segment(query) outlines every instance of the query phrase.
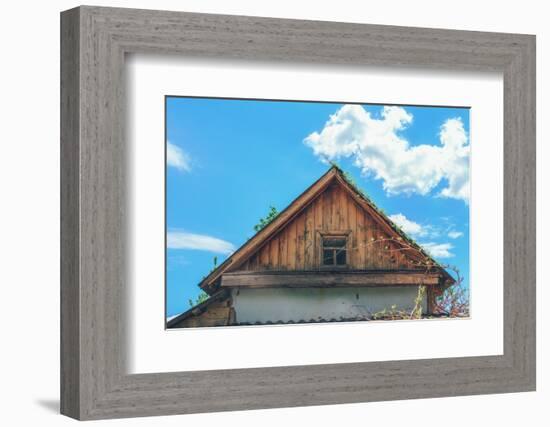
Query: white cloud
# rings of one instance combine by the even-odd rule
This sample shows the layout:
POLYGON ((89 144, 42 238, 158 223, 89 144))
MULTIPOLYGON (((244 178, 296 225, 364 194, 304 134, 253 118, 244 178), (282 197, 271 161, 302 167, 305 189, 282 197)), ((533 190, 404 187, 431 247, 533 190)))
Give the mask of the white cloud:
POLYGON ((234 245, 229 242, 210 236, 177 231, 168 231, 167 236, 167 247, 171 249, 190 249, 207 251, 216 253, 227 254, 233 253, 235 249, 234 245))
MULTIPOLYGON (((411 220, 401 213, 389 215, 389 218, 395 223, 400 226, 405 233, 414 237, 435 238, 440 235, 439 229, 430 225, 422 225, 411 220)), ((454 246, 450 243, 444 243, 426 242, 419 245, 424 248, 429 254, 435 258, 450 258, 455 256, 451 251, 454 246)), ((450 238, 459 238, 463 233, 456 231, 447 233, 450 238)))
POLYGON ((441 232, 439 227, 428 224, 421 224, 414 221, 408 218, 402 213, 396 213, 398 214, 389 215, 389 218, 402 229, 405 233, 414 237, 423 237, 436 238, 440 236, 441 232))
POLYGON ((454 239, 456 239, 462 236, 463 236, 463 232, 457 231, 451 231, 448 233, 448 237, 454 239))
POLYGON ((420 243, 420 246, 426 250, 429 254, 435 258, 449 258, 454 257, 454 254, 449 251, 453 248, 453 245, 449 243, 442 243, 429 242, 425 243, 420 243))
POLYGON ((390 220, 396 224, 407 234, 414 236, 424 236, 428 233, 421 225, 409 219, 404 215, 400 213, 397 214, 389 215, 390 220))
POLYGON ((412 145, 398 133, 412 123, 414 117, 403 108, 394 106, 385 106, 382 110, 380 118, 375 118, 360 105, 345 105, 331 116, 320 132, 313 132, 303 140, 321 160, 328 161, 346 157, 353 158, 355 164, 365 174, 371 174, 377 179, 382 180, 383 187, 388 194, 416 194, 427 195, 441 182, 447 184, 438 195, 463 200, 468 204, 469 196, 469 158, 470 148, 467 134, 460 118, 452 118, 445 121, 441 127, 439 135, 440 145, 412 145))
POLYGON ((173 144, 168 141, 166 154, 167 158, 167 164, 181 171, 190 172, 191 170, 191 163, 189 155, 183 151, 183 149, 173 144))

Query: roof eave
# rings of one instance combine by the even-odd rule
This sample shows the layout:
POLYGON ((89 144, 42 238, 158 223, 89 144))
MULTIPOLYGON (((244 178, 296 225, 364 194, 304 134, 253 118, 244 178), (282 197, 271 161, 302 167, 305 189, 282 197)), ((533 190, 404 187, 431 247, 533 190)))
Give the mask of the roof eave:
MULTIPOLYGON (((327 186, 328 186, 335 176, 342 172, 334 164, 331 168, 290 203, 283 211, 279 213, 275 219, 240 246, 234 253, 215 269, 208 274, 198 285, 201 289, 208 293, 213 292, 212 285, 234 261, 234 260, 240 256, 241 252, 249 246, 253 247, 262 245, 267 238, 290 221, 301 211, 303 207, 298 207, 295 212, 291 212, 291 208, 303 197, 306 199, 305 204, 309 200, 305 197, 309 192, 313 191, 312 199, 327 186)), ((251 249, 249 252, 255 250, 251 249)))
POLYGON ((296 198, 270 223, 245 242, 228 258, 202 280, 198 286, 209 295, 213 295, 217 290, 216 284, 224 272, 233 264, 238 267, 246 257, 247 253, 251 253, 264 243, 273 234, 283 227, 301 212, 303 208, 329 185, 332 181, 337 180, 354 195, 370 208, 369 210, 377 217, 379 222, 386 224, 388 228, 407 241, 422 257, 430 262, 432 267, 440 269, 446 277, 445 281, 447 288, 457 282, 446 270, 443 266, 434 259, 419 245, 398 227, 353 183, 349 181, 342 170, 336 165, 332 165, 330 169, 296 198), (296 207, 301 198, 305 199, 296 207), (295 208, 293 212, 291 208, 295 208))
POLYGON ((169 329, 173 328, 175 325, 188 318, 194 315, 196 311, 203 311, 209 305, 217 301, 221 298, 227 297, 229 293, 227 289, 220 289, 215 292, 206 300, 201 303, 190 308, 186 311, 178 315, 166 323, 166 328, 169 329))

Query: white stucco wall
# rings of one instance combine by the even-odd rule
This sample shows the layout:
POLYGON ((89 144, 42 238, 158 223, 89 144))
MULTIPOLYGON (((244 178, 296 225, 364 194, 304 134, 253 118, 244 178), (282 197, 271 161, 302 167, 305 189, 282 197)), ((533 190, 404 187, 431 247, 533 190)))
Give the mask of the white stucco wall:
MULTIPOLYGON (((396 305, 398 310, 412 310, 418 290, 417 286, 406 286, 402 287, 352 288, 307 288, 287 289, 283 288, 241 289, 232 291, 233 303, 236 313, 236 322, 241 323, 289 322, 330 320, 341 320, 357 318, 367 318, 385 308, 390 310, 392 305, 396 305)), ((425 295, 422 302, 423 312, 426 312, 427 300, 425 295)))

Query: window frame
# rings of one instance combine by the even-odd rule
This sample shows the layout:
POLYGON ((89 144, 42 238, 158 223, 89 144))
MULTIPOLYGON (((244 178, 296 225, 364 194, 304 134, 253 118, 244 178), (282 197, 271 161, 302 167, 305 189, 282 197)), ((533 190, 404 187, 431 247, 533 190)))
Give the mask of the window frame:
MULTIPOLYGON (((318 265, 320 269, 326 270, 343 269, 348 269, 351 267, 350 262, 350 244, 351 230, 333 230, 335 231, 323 232, 319 232, 319 242, 317 246, 319 255, 319 261, 318 265), (335 255, 333 257, 334 264, 324 264, 324 253, 325 249, 324 242, 329 239, 345 239, 345 244, 344 248, 346 255, 345 264, 337 264, 336 261, 337 259, 335 255)), ((328 248, 336 250, 338 248, 328 248)))

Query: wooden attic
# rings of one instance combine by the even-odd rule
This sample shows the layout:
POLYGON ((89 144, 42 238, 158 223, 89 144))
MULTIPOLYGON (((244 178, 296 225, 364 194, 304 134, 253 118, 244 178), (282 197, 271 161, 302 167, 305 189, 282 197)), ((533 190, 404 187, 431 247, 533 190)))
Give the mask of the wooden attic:
POLYGON ((173 319, 168 323, 168 327, 203 326, 202 323, 218 325, 228 325, 233 323, 238 315, 234 310, 231 298, 231 291, 237 289, 282 288, 324 288, 413 286, 426 285, 428 289, 428 301, 455 281, 443 268, 375 206, 345 175, 338 167, 333 166, 297 198, 271 222, 245 243, 199 283, 199 287, 211 296, 208 300, 173 319), (201 320, 210 317, 211 321, 201 320))

